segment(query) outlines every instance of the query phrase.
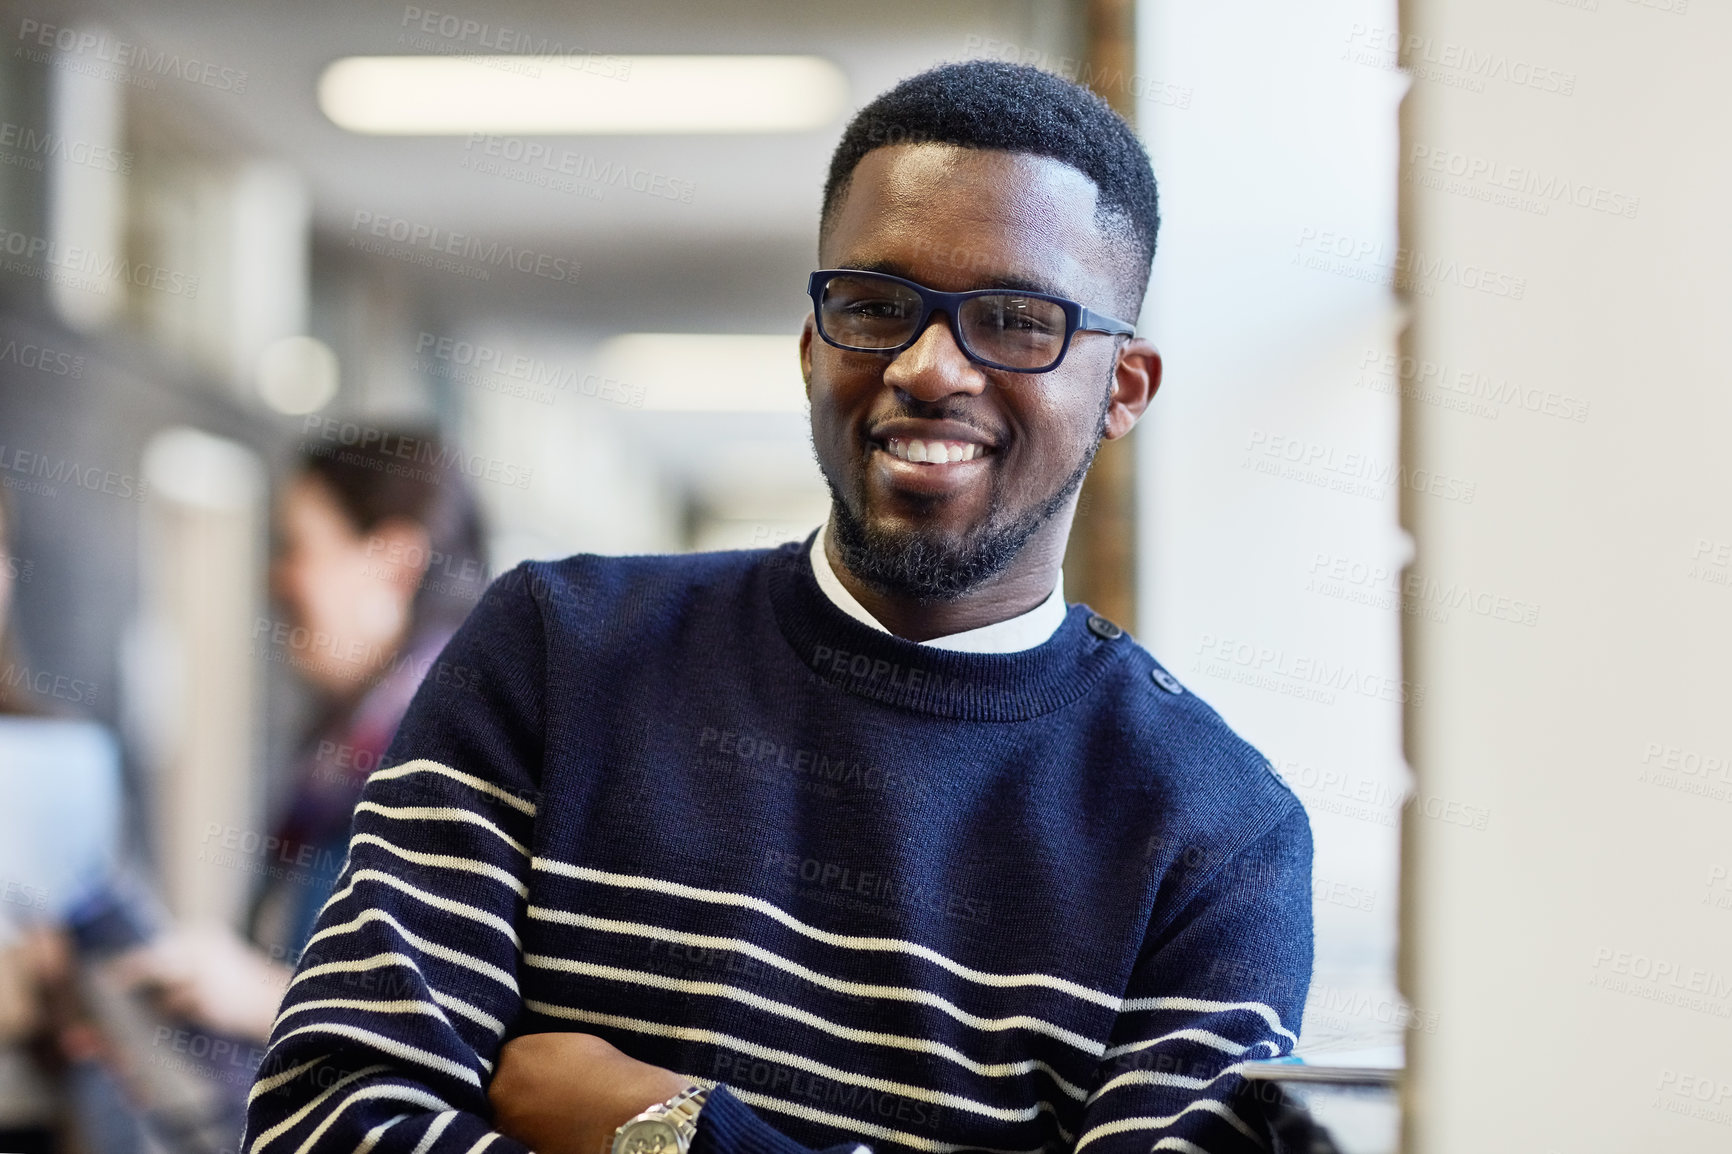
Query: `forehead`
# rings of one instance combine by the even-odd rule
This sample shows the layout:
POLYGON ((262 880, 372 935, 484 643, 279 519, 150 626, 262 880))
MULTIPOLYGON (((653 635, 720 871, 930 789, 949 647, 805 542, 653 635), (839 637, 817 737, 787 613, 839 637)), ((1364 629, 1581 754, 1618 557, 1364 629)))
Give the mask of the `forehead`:
POLYGON ((957 290, 1003 282, 1096 299, 1112 284, 1107 242, 1094 220, 1099 189, 1087 175, 1060 160, 1026 154, 934 144, 880 147, 862 157, 820 243, 820 258, 827 267, 858 266, 902 270, 931 287, 957 290))

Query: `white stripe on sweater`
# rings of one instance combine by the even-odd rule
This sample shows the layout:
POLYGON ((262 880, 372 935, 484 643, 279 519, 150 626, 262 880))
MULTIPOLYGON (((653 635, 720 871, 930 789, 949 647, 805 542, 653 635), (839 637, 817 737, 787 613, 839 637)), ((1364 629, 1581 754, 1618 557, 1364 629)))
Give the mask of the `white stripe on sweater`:
POLYGON ((1296 1034, 1284 1027, 1277 1013, 1267 1004, 1253 1001, 1227 1002, 1184 997, 1150 997, 1131 999, 1124 1002, 1122 1012, 1127 1013, 1164 1010, 1172 1010, 1194 1012, 1209 1012, 1243 1010, 1258 1014, 1277 1032, 1296 1044, 1298 1039, 1296 1034))
POLYGON ((406 955, 392 951, 380 953, 363 958, 343 960, 323 963, 303 969, 291 980, 290 989, 309 978, 335 972, 363 972, 393 966, 403 966, 415 971, 419 975, 412 959, 406 955))
POLYGON ((404 1000, 386 1001, 336 998, 311 1000, 284 1006, 272 1027, 273 1035, 278 1026, 291 1015, 310 1010, 321 1009, 349 1009, 371 1013, 388 1014, 416 1013, 436 1018, 450 1028, 450 1023, 441 1009, 432 1003, 420 1000, 404 1000))
POLYGON ((472 811, 451 807, 407 806, 388 806, 369 801, 360 801, 356 807, 356 813, 372 812, 393 820, 451 821, 475 825, 489 831, 525 858, 530 856, 529 850, 520 842, 480 815, 472 811))
POLYGON ((1240 1073, 1250 1065, 1246 1061, 1225 1066, 1214 1076, 1208 1079, 1168 1073, 1144 1070, 1132 1070, 1113 1077, 1098 1088, 1089 1098, 1091 1104, 1110 1091, 1130 1085, 1149 1085, 1172 1086, 1190 1089, 1205 1089, 1222 1078, 1240 1073))
POLYGON ((457 1111, 448 1111, 438 1115, 410 1154, 427 1154, 438 1137, 458 1116, 457 1111))
POLYGON ((1230 1109, 1224 1104, 1212 1098, 1200 1098, 1192 1101, 1173 1114, 1163 1117, 1130 1117, 1103 1124, 1086 1131, 1069 1154, 1078 1154, 1085 1147, 1097 1139, 1128 1131, 1164 1128, 1179 1120, 1188 1113, 1199 1110, 1217 1115, 1260 1147, 1266 1148, 1267 1143, 1230 1109))
POLYGON ((369 1074, 388 1071, 389 1067, 382 1064, 360 1069, 344 1076, 288 1117, 255 1138, 248 1154, 258 1154, 277 1137, 300 1122, 345 1085, 369 1074))
POLYGON ((409 1116, 405 1114, 399 1114, 377 1125, 366 1134, 363 1139, 353 1150, 351 1154, 370 1154, 382 1135, 391 1128, 409 1116))
POLYGON ((864 951, 899 952, 922 958, 968 980, 987 986, 1003 988, 1030 986, 1048 987, 1117 1011, 1123 1003, 1120 998, 1057 976, 1038 973, 1000 974, 971 968, 921 944, 896 938, 851 935, 822 930, 755 896, 728 891, 711 890, 652 877, 614 873, 536 856, 531 868, 580 880, 627 889, 648 890, 695 901, 751 909, 773 919, 804 936, 836 947, 864 951))
POLYGON ((500 1019, 468 1002, 429 986, 430 992, 435 1002, 459 1015, 487 1028, 497 1037, 504 1033, 505 1025, 500 1019))
MULTIPOLYGON (((1253 1046, 1239 1044, 1212 1031, 1199 1028, 1185 1028, 1153 1038, 1125 1044, 1111 1048, 1104 1053, 1103 1057, 1109 1059, 1154 1047, 1169 1041, 1180 1040, 1193 1041, 1213 1048, 1233 1056, 1240 1056, 1253 1046)), ((1270 1047, 1272 1055, 1279 1051, 1275 1044, 1265 1039, 1252 1044, 1270 1047)))
POLYGON ((476 776, 446 766, 428 759, 418 759, 391 769, 374 771, 368 778, 369 783, 386 781, 422 773, 434 773, 460 782, 478 791, 494 797, 530 817, 536 816, 538 807, 514 794, 476 776))
POLYGON ((1181 1137, 1165 1137, 1151 1147, 1151 1152, 1166 1149, 1175 1150, 1183 1154, 1211 1154, 1206 1149, 1181 1137))
POLYGON ((284 1071, 257 1080, 249 1092, 247 1100, 249 1104, 262 1093, 266 1093, 281 1085, 291 1081, 328 1059, 331 1055, 327 1053, 284 1071))
POLYGON ((290 1038, 304 1034, 332 1034, 365 1042, 385 1054, 411 1061, 425 1067, 457 1078, 476 1087, 481 1087, 480 1079, 471 1068, 442 1056, 367 1029, 342 1023, 320 1022, 289 1031, 276 1040, 275 1044, 280 1045, 290 1038))
MULTIPOLYGON (((625 982, 681 992, 724 997, 803 1024, 827 1034, 850 1041, 935 1055, 947 1059, 982 1077, 1008 1077, 1024 1075, 1046 1065, 1030 1058, 1016 1063, 985 1064, 944 1043, 922 1038, 864 1030, 838 1024, 801 1008, 720 983, 680 979, 575 960, 525 954, 524 964, 538 968, 625 982)), ((1081 1099, 1085 1092, 1054 1073, 1054 1077, 1071 1097, 1081 1099)))
POLYGON ((851 1072, 790 1051, 774 1048, 721 1032, 698 1027, 679 1026, 527 1000, 526 1007, 543 1015, 626 1029, 641 1033, 727 1048, 749 1056, 805 1070, 832 1080, 881 1092, 888 1092, 1004 1121, 1021 1122, 1035 1120, 1042 1110, 1053 1112, 1053 1107, 1042 1100, 1026 1108, 997 1107, 952 1093, 851 1072))
POLYGON ((428 905, 490 926, 505 935, 518 948, 520 943, 514 927, 497 916, 472 905, 425 892, 387 873, 372 869, 358 869, 353 872, 347 885, 334 893, 321 911, 351 896, 357 883, 364 881, 372 881, 387 885, 407 894, 428 905))
POLYGON ((963 1023, 984 1031, 1026 1029, 1063 1041, 1096 1058, 1104 1055, 1103 1043, 1030 1014, 991 1019, 971 1014, 938 995, 919 988, 854 982, 823 974, 744 939, 690 933, 642 923, 628 922, 536 906, 528 907, 529 918, 605 932, 635 935, 689 946, 740 952, 828 989, 858 997, 868 997, 914 1002, 936 1008, 963 1023))
POLYGON ((431 1094, 418 1088, 386 1083, 360 1089, 346 1096, 341 1103, 335 1106, 297 1149, 296 1154, 310 1154, 323 1134, 352 1103, 379 1098, 410 1102, 428 1109, 449 1109, 448 1105, 431 1094))
POLYGON ((302 952, 305 957, 313 944, 325 938, 352 932, 373 921, 382 921, 388 924, 406 941, 427 955, 464 967, 491 978, 516 994, 518 989, 514 975, 503 969, 466 953, 422 937, 407 928, 388 912, 380 909, 365 909, 351 921, 331 926, 313 935, 302 952))
POLYGON ((365 844, 376 845, 395 856, 420 865, 463 871, 488 877, 509 887, 521 897, 527 899, 528 887, 522 880, 500 867, 470 858, 453 855, 422 852, 401 847, 375 834, 355 833, 350 840, 351 856, 355 846, 365 844))

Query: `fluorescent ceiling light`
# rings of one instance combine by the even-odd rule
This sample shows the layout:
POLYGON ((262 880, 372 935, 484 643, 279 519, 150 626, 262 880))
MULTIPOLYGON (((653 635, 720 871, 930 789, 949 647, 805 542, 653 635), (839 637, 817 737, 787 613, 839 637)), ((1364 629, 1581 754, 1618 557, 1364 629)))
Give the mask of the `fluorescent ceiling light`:
POLYGON ((634 393, 641 388, 645 410, 717 412, 805 412, 806 400, 799 365, 797 337, 790 334, 768 335, 633 333, 610 338, 600 349, 601 376, 624 383, 634 393))
POLYGON ((318 82, 318 105, 336 125, 357 133, 409 135, 500 133, 556 135, 778 133, 814 130, 830 125, 844 109, 848 98, 847 81, 835 63, 816 56, 416 56, 343 58, 328 66, 318 82))

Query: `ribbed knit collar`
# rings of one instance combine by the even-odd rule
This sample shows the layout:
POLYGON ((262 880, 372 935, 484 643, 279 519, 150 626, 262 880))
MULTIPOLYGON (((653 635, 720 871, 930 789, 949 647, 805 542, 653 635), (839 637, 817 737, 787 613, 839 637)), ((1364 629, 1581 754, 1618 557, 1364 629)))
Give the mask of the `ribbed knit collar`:
POLYGON ((806 556, 813 538, 801 544, 788 544, 766 555, 764 564, 770 602, 779 628, 800 661, 822 680, 855 695, 916 712, 961 720, 1018 721, 1046 714, 1080 699, 1134 649, 1128 634, 1105 640, 1087 626, 1093 612, 1082 604, 1071 605, 1064 622, 1046 643, 1010 654, 977 654, 939 650, 875 630, 851 618, 828 599, 818 585, 806 556))

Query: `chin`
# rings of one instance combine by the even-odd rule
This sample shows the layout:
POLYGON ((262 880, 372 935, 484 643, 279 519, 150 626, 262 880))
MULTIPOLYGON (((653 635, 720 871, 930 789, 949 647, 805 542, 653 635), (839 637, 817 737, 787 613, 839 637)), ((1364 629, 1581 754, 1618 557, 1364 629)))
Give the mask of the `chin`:
POLYGON ((1003 573, 1020 551, 1033 529, 1022 525, 996 526, 989 519, 959 528, 931 519, 869 514, 860 519, 838 501, 833 521, 835 539, 844 564, 854 575, 885 594, 926 602, 956 600, 1003 573))

